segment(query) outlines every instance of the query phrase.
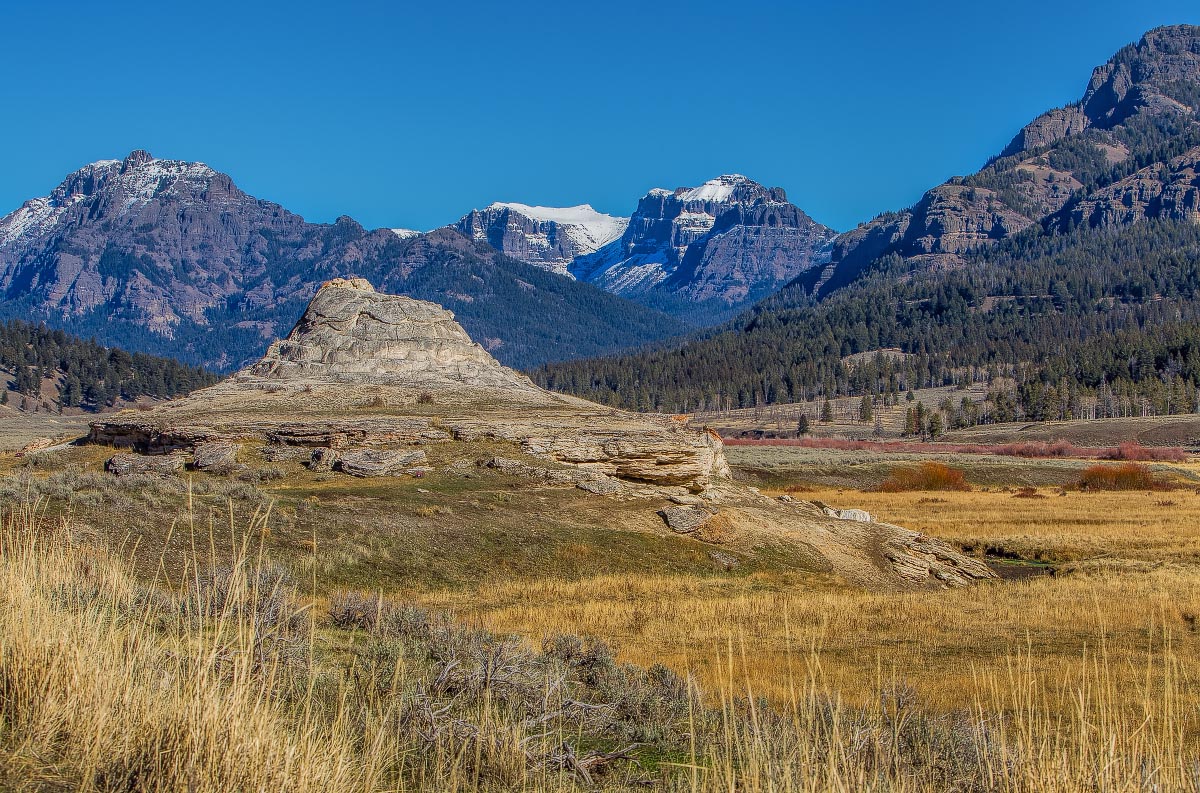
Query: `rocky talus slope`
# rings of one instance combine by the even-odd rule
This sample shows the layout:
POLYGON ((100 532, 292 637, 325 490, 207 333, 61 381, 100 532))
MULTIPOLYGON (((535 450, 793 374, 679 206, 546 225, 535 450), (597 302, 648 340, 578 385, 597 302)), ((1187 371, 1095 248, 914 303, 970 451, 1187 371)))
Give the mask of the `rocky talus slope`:
POLYGON ((639 506, 664 536, 712 545, 714 553, 776 553, 786 547, 802 569, 832 574, 871 587, 956 586, 992 576, 986 566, 937 541, 858 515, 846 516, 794 499, 775 500, 732 482, 719 437, 672 419, 618 411, 540 389, 524 376, 500 365, 459 326, 451 313, 434 304, 378 293, 362 279, 336 279, 322 286, 290 336, 274 343, 263 359, 220 384, 148 411, 130 411, 98 420, 91 425, 90 441, 130 449, 115 456, 107 468, 115 475, 171 472, 186 464, 200 470, 236 467, 240 450, 249 448, 266 460, 301 460, 309 469, 356 477, 458 475, 483 470, 550 488, 566 487, 639 506))

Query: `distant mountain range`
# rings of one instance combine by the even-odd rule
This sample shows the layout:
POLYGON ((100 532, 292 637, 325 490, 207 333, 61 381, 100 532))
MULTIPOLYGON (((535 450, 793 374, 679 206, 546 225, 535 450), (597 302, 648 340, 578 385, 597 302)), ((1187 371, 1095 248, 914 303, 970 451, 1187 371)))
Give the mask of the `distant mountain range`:
POLYGON ((225 372, 260 354, 270 340, 285 333, 319 283, 334 276, 364 276, 383 289, 441 303, 455 311, 466 328, 505 364, 522 367, 614 351, 673 336, 730 317, 803 272, 826 262, 835 233, 787 202, 782 188, 766 188, 742 176, 724 176, 696 188, 650 191, 630 219, 608 216, 585 205, 560 209, 498 202, 429 233, 399 228, 368 231, 346 216, 331 224, 315 224, 238 189, 230 177, 201 163, 159 159, 137 150, 124 159, 94 162, 71 174, 47 196, 33 199, 0 220, 0 315, 36 319, 130 349, 165 354, 225 372))
POLYGON ((455 311, 465 328, 505 364, 521 367, 620 349, 685 332, 689 326, 662 313, 513 258, 446 227, 426 234, 388 229, 368 231, 347 216, 331 224, 312 224, 282 207, 243 193, 229 177, 203 164, 155 158, 137 150, 123 160, 105 160, 85 166, 69 176, 46 197, 32 199, 0 221, 0 316, 38 320, 127 349, 168 355, 225 372, 259 356, 272 339, 285 335, 321 282, 342 275, 365 276, 382 290, 438 302, 455 311))
POLYGON ((767 188, 741 175, 724 175, 693 188, 654 189, 641 199, 632 218, 626 219, 600 214, 587 205, 561 209, 500 203, 469 213, 455 225, 460 232, 523 261, 597 285, 608 291, 663 310, 694 324, 703 325, 726 319, 804 273, 827 262, 836 232, 814 221, 799 208, 788 202, 783 188, 767 188))
MULTIPOLYGON (((498 201, 434 231, 366 229, 348 217, 318 225, 239 190, 230 177, 200 163, 157 159, 143 151, 82 167, 52 191, 0 219, 0 317, 34 319, 134 350, 167 355, 225 371, 259 355, 271 339, 285 334, 321 281, 338 276, 365 276, 380 289, 442 303, 503 363, 524 368, 617 352, 656 341, 655 351, 620 359, 642 373, 635 379, 642 403, 669 393, 726 392, 739 367, 747 370, 738 391, 759 401, 790 398, 847 375, 835 361, 844 355, 915 342, 889 336, 879 324, 928 321, 905 313, 959 278, 979 278, 984 314, 1017 304, 1025 317, 1037 313, 1024 297, 1060 289, 1015 264, 1050 248, 1049 237, 1089 245, 1089 234, 1119 235, 1142 221, 1189 224, 1200 218, 1200 36, 1193 26, 1157 28, 1095 70, 1080 101, 1035 118, 981 171, 937 185, 910 208, 883 214, 842 235, 816 222, 777 189, 738 175, 723 175, 697 186, 649 190, 629 219, 607 215, 587 205, 559 208, 498 201), (900 290, 921 287, 906 305, 875 305, 868 317, 832 319, 832 296, 870 286, 896 300, 900 290), (666 341, 735 317, 728 325, 678 343, 666 341), (989 252, 1024 275, 989 270, 989 252), (672 354, 688 360, 677 373, 663 362, 672 354), (815 346, 812 334, 834 336, 815 346)), ((1133 264, 1098 291, 1102 304, 1122 306, 1130 293, 1175 296, 1185 283, 1129 283, 1145 274, 1133 264)), ((569 373, 570 388, 600 399, 596 389, 622 390, 598 373, 612 362, 546 369, 569 373)), ((920 341, 922 351, 936 357, 951 353, 936 335, 920 341)), ((1029 327, 1008 323, 1004 333, 1023 333, 1029 327)))
POLYGON ((674 411, 812 399, 814 395, 878 393, 953 382, 1000 382, 993 412, 1032 418, 1076 416, 1089 399, 1093 412, 1194 410, 1200 389, 1200 27, 1172 26, 1153 30, 1095 70, 1079 102, 1043 114, 1022 129, 1005 149, 978 172, 934 186, 913 207, 882 215, 834 239, 828 263, 808 270, 718 332, 649 352, 550 366, 536 373, 541 384, 610 403, 674 411), (862 354, 893 347, 909 354, 902 364, 862 354))

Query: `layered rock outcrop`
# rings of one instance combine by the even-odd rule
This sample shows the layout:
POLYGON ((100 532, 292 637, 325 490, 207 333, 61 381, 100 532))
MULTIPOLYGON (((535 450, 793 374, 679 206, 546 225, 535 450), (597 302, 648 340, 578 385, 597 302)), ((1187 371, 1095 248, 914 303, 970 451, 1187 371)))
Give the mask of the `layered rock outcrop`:
POLYGON ((289 336, 271 344, 262 360, 234 375, 234 382, 278 381, 283 383, 338 382, 361 385, 377 383, 435 390, 458 386, 536 391, 530 380, 504 367, 470 337, 449 312, 436 304, 378 293, 366 279, 333 279, 322 286, 289 336))
POLYGON ((732 481, 719 437, 670 418, 628 413, 546 391, 493 360, 441 307, 404 297, 379 294, 362 279, 334 279, 322 287, 289 337, 274 344, 264 359, 215 386, 147 411, 130 411, 97 419, 91 427, 91 441, 132 449, 112 457, 107 468, 115 475, 173 475, 188 461, 202 474, 235 474, 257 458, 290 465, 297 476, 400 477, 509 477, 508 488, 569 488, 595 510, 594 498, 636 501, 645 514, 659 514, 653 528, 674 542, 721 546, 723 555, 786 552, 800 569, 836 574, 853 583, 878 588, 962 586, 991 576, 987 568, 937 541, 851 513, 828 514, 816 505, 800 501, 779 502, 732 481))

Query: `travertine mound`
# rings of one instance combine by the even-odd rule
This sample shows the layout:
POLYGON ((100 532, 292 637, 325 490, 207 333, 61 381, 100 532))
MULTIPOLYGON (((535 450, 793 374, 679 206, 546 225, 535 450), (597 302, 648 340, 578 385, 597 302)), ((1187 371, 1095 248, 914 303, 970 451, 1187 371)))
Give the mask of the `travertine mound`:
POLYGON ((456 386, 534 391, 536 387, 526 378, 502 366, 478 344, 474 343, 449 311, 433 303, 378 293, 366 279, 333 279, 322 286, 289 336, 272 344, 263 359, 234 376, 237 383, 261 380, 302 383, 307 381, 387 384, 439 390, 456 386))

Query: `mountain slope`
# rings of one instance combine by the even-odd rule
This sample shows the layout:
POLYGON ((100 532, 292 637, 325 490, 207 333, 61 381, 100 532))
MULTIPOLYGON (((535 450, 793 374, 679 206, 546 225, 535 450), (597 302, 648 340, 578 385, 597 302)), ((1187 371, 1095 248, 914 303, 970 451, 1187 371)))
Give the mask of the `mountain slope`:
POLYGON ((260 354, 270 340, 285 333, 321 282, 336 276, 361 275, 390 290, 452 305, 472 334, 489 340, 496 355, 507 364, 522 366, 623 348, 682 332, 686 328, 677 321, 584 284, 554 277, 447 229, 420 237, 390 230, 367 231, 347 217, 332 224, 313 224, 279 206, 242 193, 229 177, 202 164, 157 159, 139 150, 125 159, 96 162, 68 176, 49 196, 32 200, 0 221, 0 316, 35 318, 132 349, 174 356, 227 371, 260 354))
POLYGON ((964 251, 1004 239, 1067 209, 1068 205, 1151 164, 1162 163, 1200 144, 1200 130, 1195 111, 1200 105, 1200 34, 1195 26, 1174 26, 1151 31, 1136 44, 1127 46, 1094 71, 1083 97, 1075 104, 1045 113, 1020 131, 1003 153, 974 175, 952 179, 926 193, 916 205, 900 212, 886 213, 841 236, 833 246, 830 265, 821 272, 805 273, 795 282, 805 293, 824 295, 851 282, 881 257, 895 255, 937 268, 960 265, 964 251))
POLYGON ((668 312, 690 324, 703 325, 724 320, 791 281, 799 274, 828 260, 829 246, 837 233, 811 219, 788 200, 782 188, 767 188, 741 175, 724 175, 695 188, 654 189, 641 199, 631 219, 619 218, 597 212, 589 205, 564 208, 538 207, 514 203, 496 203, 466 215, 453 227, 475 241, 485 242, 510 257, 599 286, 604 290, 668 312))
POLYGON ((18 411, 94 411, 147 396, 158 398, 176 397, 215 383, 218 378, 203 369, 183 365, 174 360, 111 348, 45 326, 12 320, 0 325, 0 416, 18 411))
POLYGON ((1154 411, 1191 409, 1200 379, 1200 292, 1200 233, 1196 165, 1200 158, 1200 27, 1156 29, 1097 70, 1081 103, 1088 120, 1049 134, 1043 120, 979 173, 935 187, 914 207, 878 218, 837 239, 829 267, 808 272, 724 329, 673 349, 543 368, 537 376, 541 383, 602 401, 674 410, 721 405, 742 406, 836 394, 884 393, 935 383, 982 382, 1019 404, 1022 416, 1044 418, 1050 388, 1062 411, 1121 387, 1127 406, 1145 397, 1154 411), (896 346, 911 357, 850 365, 845 357, 896 346))

